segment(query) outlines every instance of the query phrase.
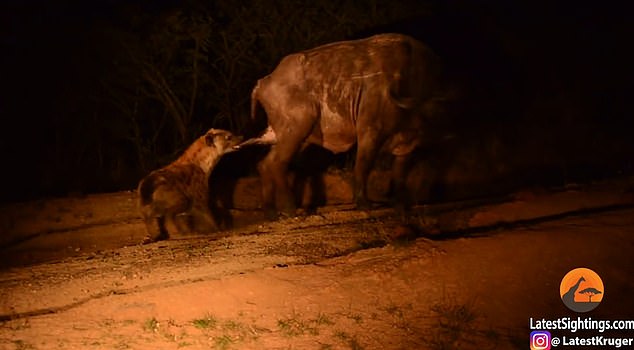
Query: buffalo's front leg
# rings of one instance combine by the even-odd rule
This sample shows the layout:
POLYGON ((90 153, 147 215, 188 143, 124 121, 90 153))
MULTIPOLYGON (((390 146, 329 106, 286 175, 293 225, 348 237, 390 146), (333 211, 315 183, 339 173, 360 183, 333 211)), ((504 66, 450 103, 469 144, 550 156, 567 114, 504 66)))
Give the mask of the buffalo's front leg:
POLYGON ((409 154, 404 155, 396 155, 393 161, 390 186, 391 194, 391 201, 396 210, 403 213, 411 207, 411 202, 412 198, 409 193, 406 185, 408 172, 411 165, 411 158, 409 154))
POLYGON ((384 139, 379 137, 376 133, 370 132, 366 132, 361 134, 358 140, 357 152, 354 169, 354 198, 355 204, 358 209, 368 209, 370 205, 367 194, 367 182, 370 172, 379 149, 384 139))

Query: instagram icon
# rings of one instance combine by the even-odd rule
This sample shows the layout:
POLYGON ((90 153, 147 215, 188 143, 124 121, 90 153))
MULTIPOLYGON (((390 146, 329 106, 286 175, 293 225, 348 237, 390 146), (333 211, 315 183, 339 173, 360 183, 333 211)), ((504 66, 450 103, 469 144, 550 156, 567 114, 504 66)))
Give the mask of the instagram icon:
POLYGON ((551 336, 550 332, 546 331, 534 331, 530 333, 530 350, 551 350, 551 336))

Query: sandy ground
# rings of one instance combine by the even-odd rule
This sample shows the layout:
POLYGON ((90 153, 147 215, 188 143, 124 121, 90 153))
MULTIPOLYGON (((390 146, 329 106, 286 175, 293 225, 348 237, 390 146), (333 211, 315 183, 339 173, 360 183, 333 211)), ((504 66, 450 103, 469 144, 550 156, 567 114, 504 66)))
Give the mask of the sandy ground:
MULTIPOLYGON (((634 198, 631 178, 585 186, 573 186, 557 191, 525 191, 503 198, 416 207, 405 223, 389 209, 356 212, 349 204, 328 205, 317 214, 266 223, 254 223, 210 236, 184 237, 146 245, 137 245, 144 230, 133 208, 135 194, 126 192, 26 203, 1 209, 3 267, 0 271, 0 349, 528 349, 530 319, 587 316, 597 319, 634 319, 634 282, 630 279, 634 268, 634 198), (564 307, 559 294, 559 282, 568 271, 577 267, 591 268, 602 277, 605 288, 602 304, 588 314, 577 314, 564 307)), ((608 333, 618 337, 634 337, 634 330, 608 333)), ((257 211, 240 214, 257 219, 257 211)))

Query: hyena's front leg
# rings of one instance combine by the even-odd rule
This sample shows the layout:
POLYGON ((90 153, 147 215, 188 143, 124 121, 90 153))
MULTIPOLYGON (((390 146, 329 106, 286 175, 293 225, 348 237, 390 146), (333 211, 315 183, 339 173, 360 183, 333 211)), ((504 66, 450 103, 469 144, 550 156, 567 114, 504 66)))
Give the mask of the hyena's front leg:
POLYGON ((177 230, 180 235, 195 234, 203 234, 218 231, 218 227, 210 212, 204 209, 193 209, 185 213, 179 214, 174 219, 174 223, 177 230))
POLYGON ((175 226, 177 231, 180 235, 184 235, 194 233, 195 229, 195 219, 190 211, 175 216, 174 221, 175 226))
POLYGON ((209 233, 214 232, 219 230, 219 227, 216 222, 211 211, 208 207, 199 207, 192 210, 192 215, 194 219, 194 231, 201 233, 209 233))

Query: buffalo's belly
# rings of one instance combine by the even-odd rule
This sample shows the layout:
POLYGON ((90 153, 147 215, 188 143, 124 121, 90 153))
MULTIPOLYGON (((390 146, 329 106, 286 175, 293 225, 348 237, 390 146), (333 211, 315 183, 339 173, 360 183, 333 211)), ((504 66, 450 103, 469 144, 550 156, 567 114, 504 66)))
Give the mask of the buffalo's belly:
POLYGON ((354 137, 350 138, 350 136, 348 133, 338 132, 331 132, 324 135, 321 145, 325 148, 335 153, 340 153, 348 151, 355 143, 356 141, 354 137))
POLYGON ((356 133, 355 126, 351 117, 340 114, 328 108, 325 104, 322 109, 320 119, 311 136, 311 142, 319 144, 323 147, 335 153, 347 152, 356 142, 356 133))

